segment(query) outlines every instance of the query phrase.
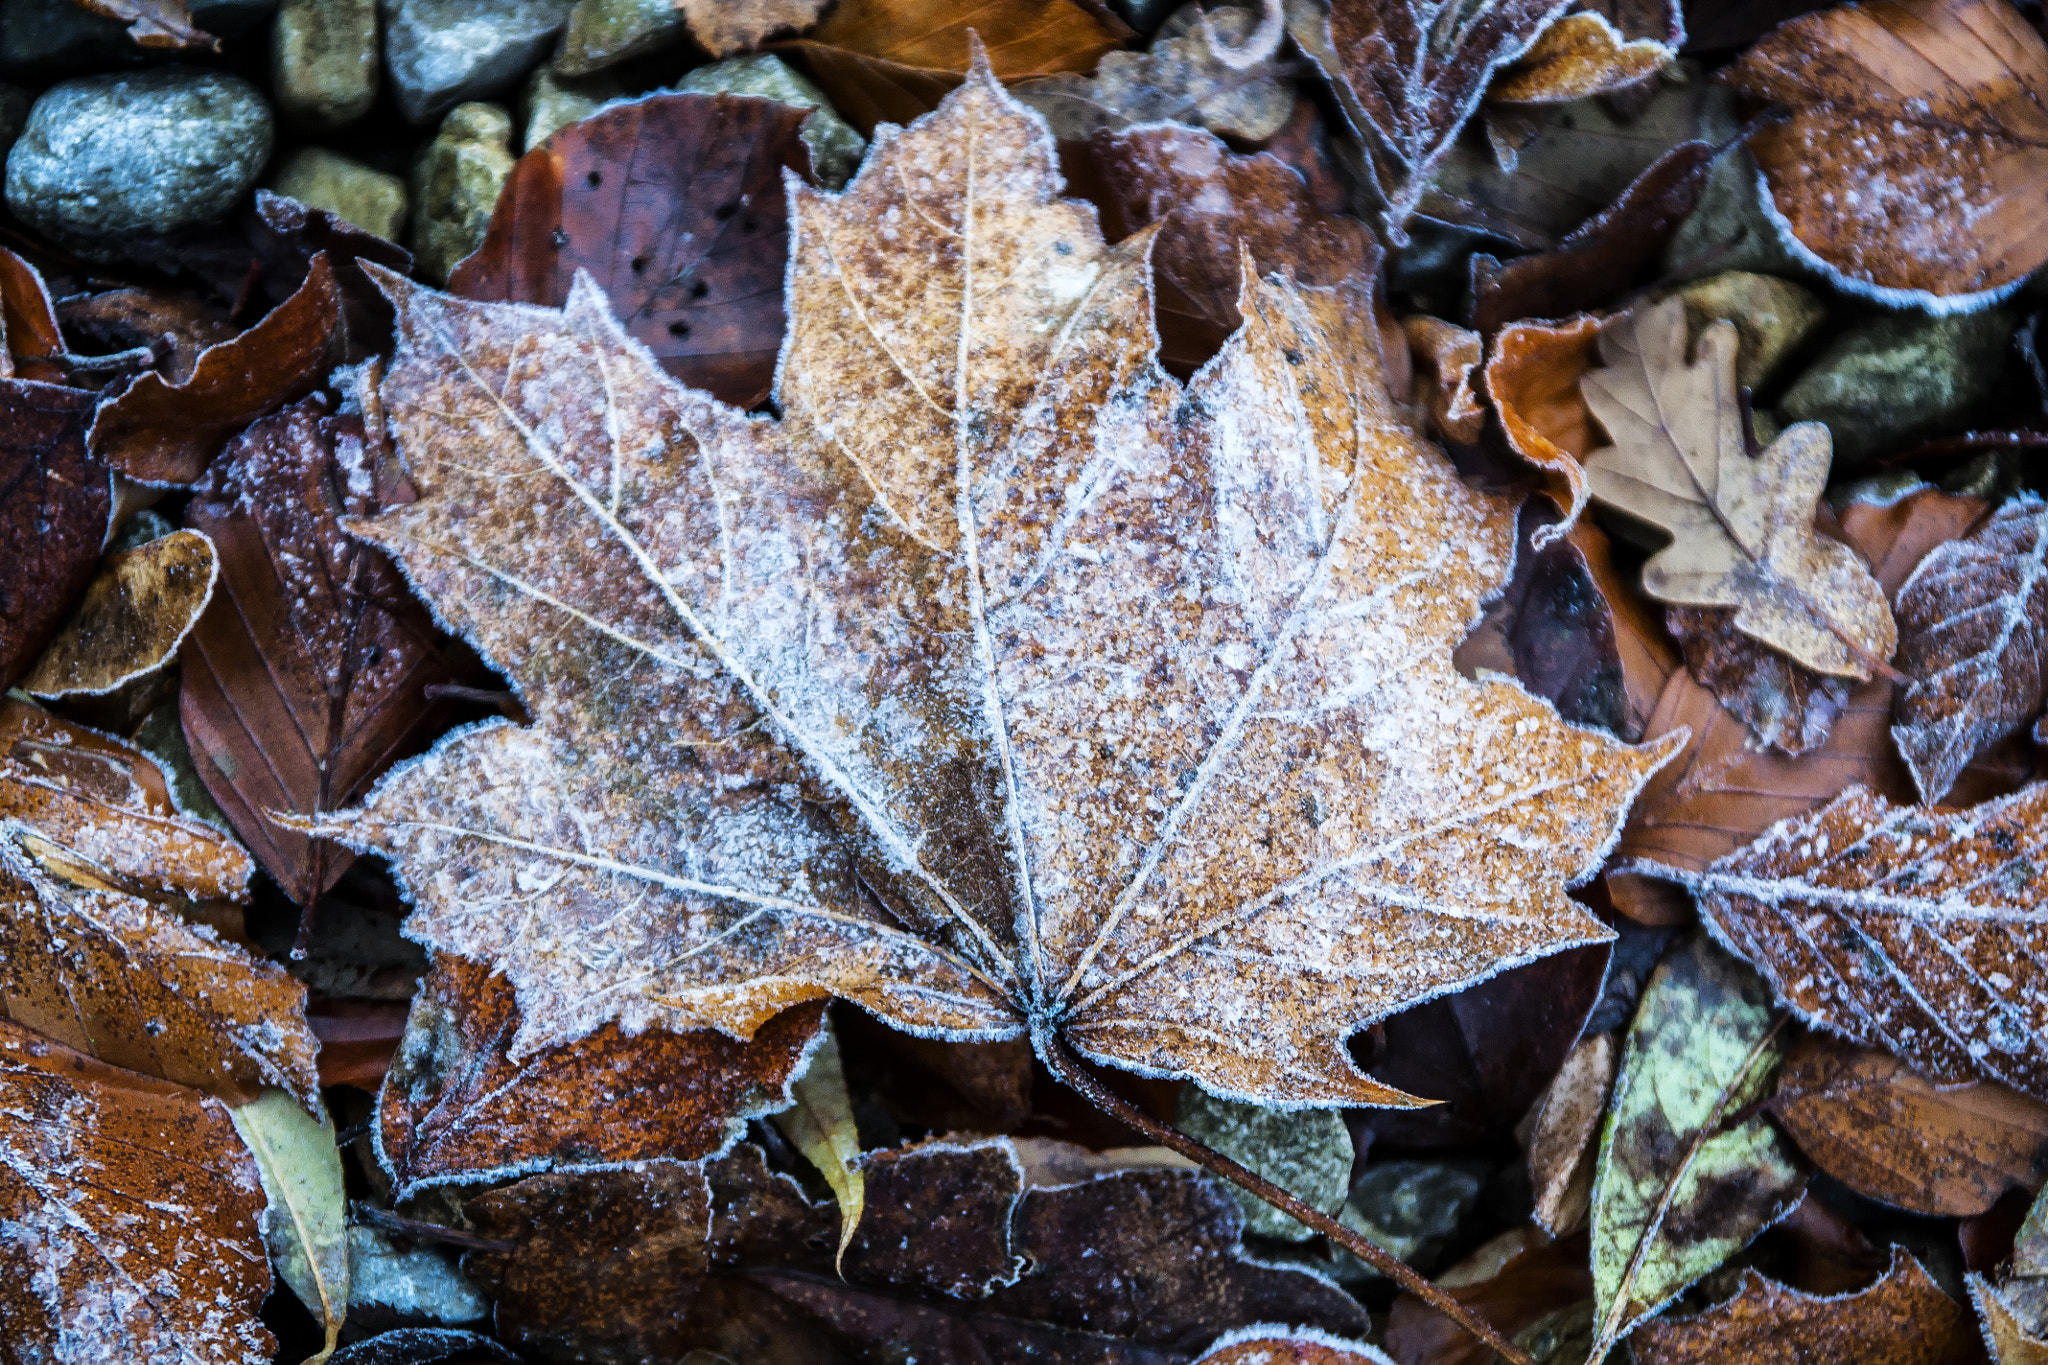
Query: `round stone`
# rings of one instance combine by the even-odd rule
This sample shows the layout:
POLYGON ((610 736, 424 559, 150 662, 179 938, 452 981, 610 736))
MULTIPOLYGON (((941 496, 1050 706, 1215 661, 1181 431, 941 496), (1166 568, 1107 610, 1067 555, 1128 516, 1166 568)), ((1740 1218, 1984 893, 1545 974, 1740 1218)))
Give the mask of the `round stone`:
POLYGON ((35 101, 26 126, 6 157, 5 200, 16 216, 55 237, 78 239, 165 231, 219 217, 247 193, 266 162, 272 143, 272 117, 256 87, 234 75, 170 66, 143 72, 92 76, 54 84, 35 101))

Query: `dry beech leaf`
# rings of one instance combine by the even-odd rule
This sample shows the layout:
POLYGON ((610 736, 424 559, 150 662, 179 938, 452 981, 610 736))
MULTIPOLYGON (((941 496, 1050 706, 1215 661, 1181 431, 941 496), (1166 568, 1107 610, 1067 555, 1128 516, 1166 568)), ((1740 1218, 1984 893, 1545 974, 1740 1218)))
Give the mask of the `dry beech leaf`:
POLYGON ((276 1344, 256 1316, 272 1282, 259 1220, 266 1206, 256 1169, 221 1105, 185 1088, 118 1069, 0 1020, 0 1226, 0 1357, 14 1362, 176 1361, 183 1365, 269 1365, 276 1344))
POLYGON ((1486 94, 1487 101, 1510 104, 1556 104, 1617 91, 1649 80, 1677 55, 1676 47, 1683 37, 1683 24, 1672 14, 1675 35, 1668 31, 1656 37, 1631 37, 1618 28, 1609 16, 1593 8, 1565 14, 1544 31, 1518 59, 1495 76, 1486 94))
POLYGON ((2048 504, 2032 493, 2023 493, 1999 508, 1983 528, 1930 552, 1899 591, 1896 608, 1901 632, 1898 666, 1910 681, 1896 698, 1893 737, 1924 801, 1941 802, 1963 768, 1983 751, 2039 713, 2048 694, 2048 538, 2048 504))
POLYGON ((1598 1133, 1619 1064, 1619 1049, 1614 1034, 1604 1032, 1581 1041, 1563 1063, 1531 1115, 1533 1121, 1527 1143, 1527 1162, 1534 1199, 1533 1219, 1552 1237, 1566 1237, 1584 1226, 1589 1213, 1598 1133))
POLYGON ((2048 171, 2048 44, 2005 0, 1871 0, 1792 20, 1758 42, 1726 74, 1734 89, 1753 100, 1790 107, 1790 117, 1767 125, 1751 141, 1780 220, 1780 233, 1850 292, 1943 309, 1970 307, 2017 284, 2048 259, 2048 238, 2035 189, 2048 171))
POLYGON ((1106 251, 1086 207, 1055 200, 1051 142, 984 70, 936 116, 879 143, 852 189, 835 200, 800 189, 778 422, 749 420, 669 383, 581 283, 563 313, 463 302, 384 277, 400 308, 402 342, 382 394, 421 500, 351 526, 394 552, 426 597, 514 679, 537 722, 460 731, 320 829, 395 857, 417 903, 407 931, 435 949, 491 962, 515 984, 523 1019, 510 1056, 606 1023, 750 1032, 782 1007, 830 992, 911 1031, 965 1040, 1057 1036, 1098 1060, 1286 1105, 1409 1102, 1359 1073, 1342 1040, 1367 1020, 1611 932, 1564 891, 1595 868, 1632 794, 1677 744, 1635 749, 1572 726, 1511 682, 1471 683, 1451 667, 1451 648, 1509 567, 1513 504, 1472 490, 1392 412, 1364 290, 1316 291, 1246 275, 1243 327, 1188 391, 1155 366, 1143 236, 1106 251))
POLYGON ((1583 376, 1584 400, 1614 443, 1584 458, 1590 495, 1641 518, 1674 536, 1643 568, 1644 587, 1653 597, 1680 605, 1736 608, 1734 628, 1820 672, 1865 679, 1892 657, 1898 633, 1878 583, 1853 549, 1815 533, 1812 523, 1829 468, 1830 439, 1819 423, 1795 423, 1753 459, 1747 451, 1733 378, 1737 333, 1733 324, 1717 320, 1702 331, 1693 361, 1687 362, 1687 325, 1682 301, 1676 298, 1603 327, 1599 341, 1604 366, 1583 376))
POLYGON ((578 1040, 542 1046, 515 1063, 507 1051, 521 1021, 510 985, 481 965, 441 954, 421 984, 403 1040, 385 1080, 377 1117, 379 1153, 402 1199, 430 1185, 505 1178, 543 1170, 668 1158, 687 1161, 712 1155, 729 1141, 733 1124, 788 1104, 787 1085, 820 1030, 821 1005, 807 1004, 777 1015, 744 1044, 708 1029, 677 1033, 655 1027, 631 1036, 609 1024, 578 1040), (608 1097, 602 1105, 590 1104, 592 1094, 608 1097))
POLYGON ((758 47, 763 40, 782 32, 808 28, 830 0, 675 0, 675 9, 684 15, 695 40, 716 58, 758 47))
POLYGON ((1896 805, 1863 787, 1851 787, 1822 811, 1776 825, 1747 847, 1698 872, 1655 869, 1690 890, 1715 934, 1767 976, 1780 998, 1816 1027, 1889 1051, 1941 1085, 1988 1079, 2048 1099, 2048 994, 2040 990, 2040 964, 2048 940, 2041 916, 2043 844, 2048 838, 2048 783, 2037 783, 1961 812, 1896 805))
MULTIPOLYGON (((1746 726, 1683 668, 1670 675, 1644 733, 1648 738, 1685 730, 1692 736, 1679 760, 1655 775, 1634 806, 1615 858, 1619 865, 1638 858, 1697 871, 1748 842, 1779 821, 1808 814, 1859 782, 1900 801, 1911 797, 1910 781, 1889 738, 1893 685, 1878 679, 1854 689, 1823 745, 1797 759, 1755 746, 1746 726)), ((1842 511, 1844 537, 1870 562, 1881 586, 1894 592, 1929 550, 1959 535, 1980 517, 1984 503, 1924 489, 1886 506, 1858 502, 1842 511)), ((1644 923, 1677 923, 1691 919, 1690 904, 1677 887, 1612 870, 1605 879, 1618 910, 1644 923)), ((1969 794, 1976 800, 2014 786, 1993 764, 1994 754, 1981 762, 1969 794)))
POLYGON ((143 48, 199 49, 218 52, 220 40, 193 26, 189 0, 71 0, 89 12, 128 24, 127 36, 143 48))
POLYGON ((87 437, 93 454, 141 483, 186 485, 196 480, 228 439, 252 420, 309 391, 340 358, 346 338, 335 274, 324 252, 315 256, 300 288, 253 327, 200 353, 189 377, 176 384, 151 371, 136 377, 117 395, 99 405, 87 437))
POLYGON ((724 95, 662 94, 608 108, 561 130, 521 158, 498 197, 483 243, 450 274, 449 292, 472 299, 562 306, 579 269, 592 273, 628 333, 656 356, 669 375, 739 407, 751 407, 768 394, 784 329, 783 284, 788 252, 785 170, 810 178, 810 156, 799 135, 807 111, 772 100, 724 95))
POLYGON ((1600 1148, 1592 1201, 1592 1252, 1597 1338, 1587 1360, 1598 1361, 1633 1327, 1737 1252, 1798 1203, 1806 1181, 1786 1142, 1751 1106, 1767 1097, 1782 1052, 1782 1028, 1773 1021, 1767 985, 1746 967, 1696 932, 1674 946, 1649 979, 1627 1037, 1600 1148))
POLYGON ((1242 142, 1262 143, 1280 132, 1297 102, 1293 84, 1275 74, 1270 63, 1260 63, 1245 72, 1221 60, 1199 23, 1205 12, 1217 46, 1241 49, 1258 25, 1259 14, 1238 6, 1220 6, 1203 10, 1185 5, 1166 18, 1145 53, 1109 52, 1090 75, 1060 74, 1014 86, 1015 98, 1044 114, 1056 140, 1080 141, 1101 130, 1118 131, 1139 123, 1169 121, 1198 126, 1242 142))
POLYGON ((1350 1341, 1306 1329, 1292 1330, 1272 1324, 1258 1324, 1225 1334, 1198 1357, 1191 1365, 1393 1365, 1388 1356, 1374 1346, 1358 1341, 1350 1341))
POLYGON ((979 44, 995 77, 1009 83, 1067 72, 1084 75, 1095 69, 1102 55, 1125 45, 1136 34, 1104 7, 1073 0, 976 0, 968 4, 936 4, 931 0, 841 0, 819 24, 791 45, 842 116, 869 137, 880 122, 906 124, 931 110, 969 75, 973 48, 979 44))
POLYGON ((1272 154, 1240 155, 1207 131, 1168 125, 1098 134, 1085 143, 1063 146, 1061 163, 1070 191, 1097 204, 1105 234, 1114 242, 1157 224, 1151 255, 1161 365, 1183 380, 1212 358, 1242 320, 1238 309, 1242 254, 1247 249, 1260 273, 1287 269, 1298 284, 1327 287, 1373 276, 1380 254, 1362 221, 1322 210, 1304 176, 1272 154))
POLYGON ((1600 440, 1580 384, 1597 359, 1602 319, 1582 313, 1561 322, 1541 321, 1512 322, 1494 334, 1484 373, 1484 389, 1499 418, 1510 449, 1542 471, 1546 489, 1564 513, 1564 524, 1542 531, 1538 549, 1577 524, 1589 498, 1584 461, 1600 440))
POLYGON ((74 610, 19 686, 40 699, 106 694, 169 664, 211 600, 218 575, 216 547, 205 534, 183 529, 106 557, 74 610))
POLYGON ((310 925, 310 907, 353 862, 353 852, 281 827, 268 817, 271 810, 314 814, 353 802, 394 760, 418 751, 456 719, 450 704, 430 697, 428 687, 474 678, 475 662, 444 638, 385 554, 341 532, 339 517, 371 513, 410 494, 360 415, 331 416, 318 395, 251 425, 207 468, 186 508, 185 521, 219 546, 221 585, 182 652, 179 704, 182 727, 199 777, 232 826, 285 893, 304 909, 302 932, 310 925))
POLYGON ((1474 371, 1480 366, 1484 341, 1479 334, 1421 313, 1403 320, 1403 329, 1415 358, 1417 375, 1427 384, 1421 394, 1440 433, 1447 439, 1464 444, 1477 443, 1484 426, 1485 412, 1473 387, 1474 371))
POLYGON ((62 383, 69 377, 68 368, 57 361, 68 351, 45 280, 33 266, 16 254, 0 247, 0 380, 24 380, 62 383))
POLYGON ((305 987, 281 970, 184 915, 190 900, 247 897, 248 857, 211 827, 177 813, 156 764, 126 744, 64 722, 11 699, 0 701, 0 1003, 8 1017, 50 1038, 117 1065, 243 1102, 265 1085, 287 1089, 310 1110, 316 1103, 315 1044, 303 1019, 305 987))
POLYGON ((1806 1294, 1768 1279, 1751 1268, 1743 1271, 1735 1297, 1693 1317, 1668 1317, 1637 1328, 1629 1343, 1643 1365, 1714 1365, 1737 1360, 1758 1365, 1811 1365, 1815 1362, 1865 1362, 1869 1365, 1963 1365, 1974 1342, 1968 1317, 1903 1247, 1894 1247, 1889 1271, 1877 1284, 1860 1292, 1825 1297, 1806 1294))
POLYGON ((1782 1071, 1769 1109, 1805 1154, 1821 1169, 1863 1195, 1918 1213, 1965 1217, 1985 1213, 2010 1188, 2038 1189, 2048 1175, 2048 1105, 1992 1083, 1936 1086, 1887 1054, 1820 1037, 1809 1037, 1794 1048, 1782 1071))
POLYGON ((1779 652, 1735 631, 1732 610, 1723 608, 1671 607, 1666 612, 1669 633, 1677 640, 1694 679, 1713 692, 1724 708, 1742 720, 1760 745, 1795 757, 1819 748, 1848 703, 1854 686, 1852 680, 1814 672, 1779 652))
POLYGON ((1288 28, 1299 46, 1331 83, 1341 108, 1367 153, 1366 162, 1386 238, 1396 247, 1407 243, 1404 224, 1427 189, 1436 170, 1498 69, 1521 57, 1570 0, 1501 0, 1448 12, 1413 0, 1292 0, 1286 2, 1288 28))
POLYGON ((43 651, 93 577, 111 527, 113 499, 110 471, 88 453, 85 437, 95 398, 91 392, 21 379, 0 379, 0 541, 9 547, 7 571, 0 583, 0 686, 11 686, 43 651))

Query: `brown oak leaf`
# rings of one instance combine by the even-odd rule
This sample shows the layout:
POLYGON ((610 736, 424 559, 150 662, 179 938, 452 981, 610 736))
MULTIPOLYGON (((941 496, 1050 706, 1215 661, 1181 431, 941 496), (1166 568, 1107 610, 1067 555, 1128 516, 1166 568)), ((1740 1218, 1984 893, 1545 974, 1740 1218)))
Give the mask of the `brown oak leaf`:
POLYGON ((655 1028, 630 1037, 611 1024, 573 1042, 543 1047, 516 1064, 506 1053, 520 1022, 511 986, 479 964, 443 955, 423 980, 378 1105, 379 1156, 396 1183, 399 1199, 429 1184, 600 1163, 707 1158, 726 1145, 734 1123, 789 1103, 785 1090, 818 1036, 823 1007, 811 1003, 779 1014, 744 1044, 709 1029, 677 1033, 655 1028))
POLYGON ((186 1088, 124 1071, 0 1020, 0 1225, 0 1359, 11 1365, 79 1361, 177 1361, 197 1365, 270 1365, 276 1344, 257 1316, 273 1281, 260 1223, 266 1204, 256 1167, 222 1105, 186 1088))
POLYGON ((1668 1317, 1639 1327, 1629 1340, 1643 1365, 1716 1365, 1733 1359, 1763 1365, 1805 1365, 1818 1361, 1869 1362, 1873 1365, 1962 1365, 1975 1344, 1970 1323, 1962 1308, 1946 1295, 1909 1251, 1895 1246, 1889 1271, 1877 1284, 1861 1292, 1828 1297, 1808 1295, 1775 1282, 1751 1269, 1743 1271, 1735 1297, 1693 1317, 1668 1317))
POLYGON ((1588 372, 1580 383, 1585 401, 1613 443, 1584 457, 1589 494, 1648 521, 1674 538, 1644 565, 1643 586, 1654 597, 1680 605, 1735 608, 1734 628, 1820 672, 1867 679, 1891 658, 1898 636, 1883 591, 1853 549, 1814 533, 1813 518, 1829 469, 1830 438, 1819 423, 1796 423, 1753 458, 1747 448, 1733 380, 1737 333, 1733 323, 1715 321, 1701 333, 1694 360, 1687 360, 1687 325, 1682 301, 1674 299, 1604 326, 1599 337, 1604 367, 1588 372))
POLYGON ((1902 303, 1935 297, 1944 303, 2005 290, 2048 261, 2048 235, 2035 189, 2048 169, 2048 43, 2006 0, 1868 0, 1793 19, 1751 47, 1726 75, 1735 89, 1754 100, 1789 107, 1790 117, 1767 125, 1751 141, 1787 238, 1849 289, 1902 303))
POLYGON ((807 111, 772 100, 723 95, 671 94, 652 96, 599 112, 560 131, 521 158, 498 197, 482 245, 450 275, 449 291, 473 299, 562 306, 579 269, 596 278, 629 335, 648 348, 677 379, 744 409, 760 401, 770 388, 784 329, 783 282, 788 252, 785 170, 810 178, 810 157, 799 135, 807 111))
POLYGON ((1889 1055, 1811 1035, 1791 1051, 1768 1108, 1805 1154, 1824 1171, 1860 1193, 1910 1211, 1943 1216, 1970 1216, 1987 1212, 2009 1188, 2035 1189, 2048 1177, 2048 1105, 1986 1081, 1946 1087, 1926 1080, 1889 1055))
POLYGON ((437 702, 428 688, 475 677, 476 663, 442 636, 386 555, 342 533, 339 517, 372 513, 409 493, 362 414, 329 415, 325 399, 315 396, 253 424, 233 440, 201 479, 184 514, 187 525, 213 539, 221 555, 220 589, 183 649, 179 701, 181 722, 200 780, 235 830, 287 895, 303 908, 302 934, 310 930, 312 903, 347 870, 354 853, 274 824, 271 810, 315 814, 351 803, 394 761, 422 749, 456 718, 448 702, 437 702))
POLYGON ((1287 0, 1288 31, 1332 85, 1341 108, 1367 153, 1366 164, 1387 240, 1396 247, 1407 243, 1404 224, 1429 186, 1434 173, 1498 70, 1522 56, 1570 0, 1505 0, 1451 11, 1409 0, 1287 0))
POLYGON ((113 498, 111 472, 89 453, 85 437, 95 399, 91 392, 49 383, 0 378, 0 542, 8 545, 8 567, 0 582, 0 685, 10 686, 34 663, 92 580, 111 529, 113 498))
POLYGON ((1924 801, 1941 802, 1965 765, 2039 712, 2048 692, 2048 536, 2048 504, 2027 492, 2006 503, 1978 531, 1930 552, 1899 591, 1896 610, 1902 632, 1898 665, 1909 681, 1896 697, 1893 737, 1924 801))
POLYGON ((218 831, 177 811, 157 765, 127 744, 51 717, 18 700, 0 699, 0 1010, 19 1024, 113 1064, 243 1102, 265 1085, 286 1089, 310 1108, 317 1104, 316 1045, 304 1022, 304 985, 202 922, 195 901, 247 899, 248 857, 218 831))
MULTIPOLYGON (((1910 780, 1889 739, 1893 685, 1878 678, 1854 688, 1822 745, 1797 758, 1756 745, 1746 725, 1684 668, 1669 673, 1644 732, 1648 737, 1687 731, 1690 737, 1681 758, 1654 776, 1633 808, 1617 854, 1618 864, 1639 858, 1697 870, 1748 842, 1778 821, 1807 814, 1859 782, 1898 801, 1911 797, 1910 780)), ((1984 503, 1924 488, 1890 504, 1852 503, 1840 516, 1844 537, 1871 564, 1881 586, 1894 592, 1929 550, 1959 535, 1980 517, 1984 503)), ((1666 883, 1611 870, 1605 881, 1619 911, 1650 923, 1679 923, 1691 914, 1683 893, 1666 883)), ((2030 763, 2015 773, 2007 756, 1997 751, 1980 761, 1969 784, 1972 800, 2010 790, 2032 770, 2030 763)), ((1625 600, 1627 585, 1608 585, 1608 596, 1625 600)))
POLYGON ((1689 889, 1718 937, 1768 978, 1779 997, 1813 1025, 1897 1055, 1940 1085, 1988 1079, 2048 1099, 2048 999, 2038 987, 2048 936, 2040 915, 2048 784, 2036 783, 1963 812, 1895 805, 1867 789, 1853 786, 1819 812, 1775 826, 1750 845, 1700 871, 1653 869, 1689 889))
POLYGON ((1632 795, 1678 741, 1637 749, 1572 726, 1511 682, 1461 678, 1450 651, 1509 568, 1512 502, 1473 491, 1392 410, 1364 288, 1320 291, 1246 274, 1241 328, 1187 390, 1155 364, 1144 234, 1105 249, 1087 207, 1057 200, 1052 144, 984 69, 936 115, 881 143, 844 196, 799 190, 779 421, 752 420, 670 383, 581 281, 562 313, 460 301, 387 277, 403 339, 381 394, 421 499, 351 526, 400 558, 415 586, 515 682, 536 720, 460 731, 319 829, 394 857, 417 903, 407 932, 436 949, 494 963, 514 984, 523 1021, 510 1056, 599 1027, 717 1027, 742 1038, 787 1005, 832 992, 914 1032, 977 1040, 1029 1035, 1049 1061, 1071 1046, 1100 1061, 1282 1104, 1408 1103, 1358 1071, 1341 1040, 1370 1019, 1611 931, 1565 893, 1596 866, 1632 795))
POLYGON ((1093 71, 1102 56, 1125 45, 1136 34, 1105 7, 1076 0, 978 0, 965 4, 925 0, 841 0, 820 23, 792 45, 840 114, 867 136, 882 122, 905 124, 931 110, 968 75, 976 48, 982 51, 994 76, 1006 82, 1093 71))

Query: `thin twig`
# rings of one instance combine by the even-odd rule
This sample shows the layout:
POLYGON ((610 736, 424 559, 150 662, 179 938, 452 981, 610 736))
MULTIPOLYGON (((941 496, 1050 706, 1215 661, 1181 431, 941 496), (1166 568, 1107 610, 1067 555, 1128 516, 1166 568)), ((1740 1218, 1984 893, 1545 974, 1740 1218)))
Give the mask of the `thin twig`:
POLYGON ((1040 1036, 1041 1054, 1056 1078, 1106 1113, 1252 1194, 1354 1254, 1479 1340, 1512 1365, 1536 1365, 1531 1358, 1489 1323, 1416 1272, 1398 1257, 1263 1177, 1171 1125, 1150 1116, 1115 1093, 1056 1037, 1040 1036))
POLYGON ((518 1242, 490 1238, 462 1229, 410 1219, 360 1201, 351 1202, 351 1219, 356 1225, 372 1227, 416 1240, 437 1242, 470 1250, 503 1253, 516 1252, 520 1246, 518 1242))

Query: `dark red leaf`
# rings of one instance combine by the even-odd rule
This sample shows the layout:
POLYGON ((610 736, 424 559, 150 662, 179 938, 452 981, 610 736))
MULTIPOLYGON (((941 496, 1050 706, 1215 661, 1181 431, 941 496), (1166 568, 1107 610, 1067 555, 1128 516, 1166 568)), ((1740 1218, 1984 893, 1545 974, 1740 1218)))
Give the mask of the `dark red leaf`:
POLYGON ((27 380, 0 379, 0 544, 7 546, 7 570, 0 577, 0 686, 10 686, 33 663, 93 576, 108 531, 113 497, 107 469, 88 453, 85 434, 94 399, 90 392, 27 380))

